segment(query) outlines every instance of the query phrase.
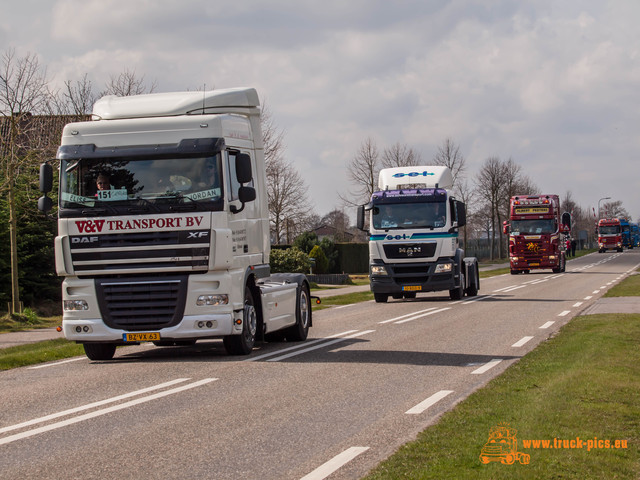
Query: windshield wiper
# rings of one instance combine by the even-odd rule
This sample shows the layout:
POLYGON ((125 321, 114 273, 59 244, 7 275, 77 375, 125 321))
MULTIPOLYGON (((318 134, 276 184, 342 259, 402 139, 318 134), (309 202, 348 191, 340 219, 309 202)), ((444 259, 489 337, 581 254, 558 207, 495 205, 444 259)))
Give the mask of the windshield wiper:
MULTIPOLYGON (((140 201, 146 205, 150 206, 151 208, 157 212, 161 211, 158 206, 154 203, 145 198, 141 196, 136 196, 135 199, 140 201)), ((128 211, 132 213, 141 212, 139 211, 145 212, 149 210, 148 208, 137 209, 135 208, 130 207, 129 206, 128 211)))
POLYGON ((195 200, 190 197, 183 195, 182 193, 176 192, 174 198, 180 199, 183 203, 176 205, 170 205, 168 209, 175 211, 187 211, 200 210, 204 210, 203 206, 199 202, 195 200), (188 200, 193 203, 186 204, 184 200, 188 200))

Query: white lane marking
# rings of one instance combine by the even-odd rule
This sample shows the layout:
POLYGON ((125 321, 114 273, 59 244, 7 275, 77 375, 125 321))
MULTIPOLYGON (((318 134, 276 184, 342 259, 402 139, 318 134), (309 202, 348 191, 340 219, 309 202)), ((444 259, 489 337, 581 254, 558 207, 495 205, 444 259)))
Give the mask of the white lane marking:
POLYGON ((600 290, 606 289, 608 287, 605 285, 603 286, 602 287, 601 285, 600 290))
POLYGON ((592 292, 594 294, 598 294, 600 291, 601 290, 596 290, 592 292))
POLYGON ((511 292, 518 289, 527 287, 525 286, 527 285, 518 285, 520 286, 516 286, 503 291, 502 293, 506 293, 511 292))
POLYGON ((76 357, 78 358, 67 359, 69 360, 64 360, 53 363, 49 363, 41 365, 29 367, 26 368, 28 369, 39 369, 44 368, 61 365, 62 364, 73 362, 86 359, 86 357, 76 357))
POLYGON ((594 297, 590 296, 592 295, 588 296, 587 296, 583 299, 585 300, 589 300, 594 297))
POLYGON ((542 279, 540 280, 539 280, 532 282, 532 285, 543 283, 548 281, 550 279, 542 279))
POLYGON ((72 414, 82 411, 101 406, 106 404, 116 402, 128 398, 139 395, 187 381, 190 378, 179 378, 174 380, 121 395, 70 409, 59 412, 14 425, 0 428, 0 433, 4 433, 10 431, 22 428, 72 414))
POLYGON ((491 294, 489 295, 479 296, 474 298, 474 299, 463 302, 464 305, 472 303, 486 299, 490 298, 495 296, 495 294, 491 294))
POLYGON ((341 309, 353 306, 358 304, 353 303, 355 304, 349 304, 338 306, 337 306, 333 308, 334 310, 341 309))
POLYGON ((422 314, 429 311, 436 309, 438 307, 432 307, 427 309, 416 312, 414 312, 397 317, 392 318, 384 321, 378 322, 380 324, 384 324, 394 322, 398 320, 416 315, 418 317, 422 314))
POLYGON ((517 342, 512 345, 512 347, 520 347, 522 346, 534 338, 533 336, 525 336, 517 342))
POLYGON ((436 393, 431 396, 415 406, 404 413, 406 414, 421 414, 430 407, 447 396, 454 392, 450 390, 443 390, 436 393))
POLYGON ((549 321, 538 328, 540 329, 546 329, 553 325, 556 322, 554 321, 549 321))
POLYGON ((330 460, 303 477, 299 480, 323 480, 359 455, 360 455, 371 447, 352 447, 334 457, 330 460))
POLYGON ((419 318, 427 316, 445 311, 451 309, 451 307, 445 307, 447 308, 443 308, 433 311, 432 311, 416 317, 412 317, 402 320, 395 322, 396 325, 401 324, 418 319, 419 318))
POLYGON ((496 366, 504 360, 502 359, 494 359, 489 362, 481 367, 471 372, 471 374, 480 374, 484 373, 492 368, 496 366))
POLYGON ((126 402, 82 415, 34 429, 0 439, 0 445, 6 444, 42 433, 67 426, 97 417, 120 410, 131 407, 170 395, 210 383, 218 379, 215 378, 205 378, 205 379, 151 395, 126 402))
POLYGON ((571 312, 566 310, 557 315, 560 316, 565 316, 569 314, 571 312))
POLYGON ((500 289, 494 290, 493 293, 501 292, 514 287, 516 287, 519 285, 512 285, 510 286, 504 287, 500 289))
POLYGON ((350 339, 354 338, 370 333, 375 332, 375 330, 367 330, 355 333, 351 335, 335 339, 335 340, 317 345, 309 348, 305 348, 294 352, 267 360, 269 362, 276 362, 282 360, 311 351, 321 348, 350 339))
POLYGON ((302 344, 297 345, 272 352, 260 355, 242 360, 244 362, 251 362, 275 355, 279 355, 285 352, 298 349, 303 348, 322 342, 345 335, 357 332, 357 330, 351 330, 332 335, 328 337, 318 339, 311 341, 307 341, 302 344))
POLYGON ((578 307, 582 305, 583 303, 584 302, 579 302, 581 301, 577 302, 572 306, 574 307, 578 307))

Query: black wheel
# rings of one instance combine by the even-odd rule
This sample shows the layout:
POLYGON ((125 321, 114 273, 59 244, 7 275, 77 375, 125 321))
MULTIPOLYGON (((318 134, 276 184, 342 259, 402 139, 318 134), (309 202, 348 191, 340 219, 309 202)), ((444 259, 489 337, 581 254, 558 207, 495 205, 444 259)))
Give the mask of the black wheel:
POLYGON ((511 269, 510 271, 511 275, 516 275, 520 273, 520 271, 511 269))
POLYGON ((253 296, 248 286, 245 289, 242 332, 240 335, 230 335, 225 337, 223 341, 227 353, 231 355, 246 355, 250 354, 254 346, 257 327, 257 314, 253 296))
POLYGON ((466 291, 467 296, 474 297, 472 296, 477 296, 478 293, 480 280, 479 279, 479 273, 477 268, 474 268, 474 282, 470 284, 466 291))
POLYGON ((374 298, 376 303, 387 303, 388 297, 388 295, 386 294, 374 293, 374 298))
POLYGON ((85 352, 86 356, 91 360, 111 360, 115 354, 116 346, 115 344, 101 343, 85 343, 83 345, 85 352))
POLYGON ((309 292, 306 283, 299 288, 296 304, 296 324, 290 327, 285 330, 285 335, 288 341, 302 341, 306 340, 311 320, 311 308, 309 292))
POLYGON ((460 283, 459 287, 449 290, 451 300, 459 300, 463 298, 464 294, 464 284, 465 280, 464 278, 464 274, 460 273, 460 280, 459 278, 460 283))

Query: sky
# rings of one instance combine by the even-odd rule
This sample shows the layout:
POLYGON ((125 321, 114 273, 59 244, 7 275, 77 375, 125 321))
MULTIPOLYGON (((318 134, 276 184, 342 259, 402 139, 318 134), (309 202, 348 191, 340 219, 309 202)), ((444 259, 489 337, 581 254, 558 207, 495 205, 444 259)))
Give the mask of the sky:
MULTIPOLYGON (((255 86, 274 123, 284 136, 285 157, 296 167, 308 187, 309 210, 321 215, 344 207, 339 197, 353 189, 345 170, 367 138, 372 139, 380 151, 399 143, 415 150, 427 166, 447 137, 457 144, 466 161, 466 177, 470 186, 486 158, 512 159, 543 193, 567 194, 588 211, 605 204, 604 196, 620 202, 636 221, 640 219, 640 27, 640 3, 636 0, 491 0, 463 1, 429 0, 323 0, 207 0, 21 0, 0 15, 0 52, 13 48, 19 56, 36 53, 55 88, 87 76, 97 91, 104 89, 108 80, 127 69, 156 87, 156 92, 255 86)), ((354 207, 345 207, 345 212, 355 221, 354 207)))

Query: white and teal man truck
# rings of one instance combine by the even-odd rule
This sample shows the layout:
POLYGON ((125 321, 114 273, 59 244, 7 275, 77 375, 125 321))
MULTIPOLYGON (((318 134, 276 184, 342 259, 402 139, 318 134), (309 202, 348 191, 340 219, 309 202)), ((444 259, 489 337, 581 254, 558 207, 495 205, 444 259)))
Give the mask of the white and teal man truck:
POLYGON ((265 166, 258 94, 252 88, 102 98, 95 103, 91 121, 66 124, 56 159, 41 166, 40 186, 45 195, 39 199, 39 209, 49 211, 53 202, 46 194, 53 188, 53 163, 59 163, 58 235, 55 240, 56 272, 63 277, 63 335, 83 345, 89 359, 103 360, 112 358, 118 345, 150 341, 157 345, 190 345, 201 339, 222 338, 228 354, 250 354, 256 340, 262 337, 304 341, 312 322, 309 283, 303 274, 270 274, 269 261, 270 248, 265 166))
POLYGON ((369 262, 370 286, 376 302, 383 303, 388 301, 389 296, 395 299, 414 298, 418 292, 448 291, 451 299, 460 300, 464 295, 475 296, 479 289, 479 275, 477 258, 465 256, 459 244, 459 229, 466 224, 466 205, 452 196, 451 191, 453 180, 450 169, 442 166, 414 166, 382 169, 379 174, 378 191, 373 193, 369 203, 358 208, 358 227, 364 229, 367 213, 369 221, 369 262))

